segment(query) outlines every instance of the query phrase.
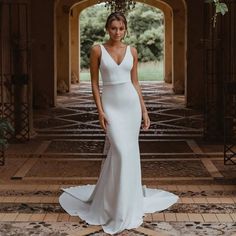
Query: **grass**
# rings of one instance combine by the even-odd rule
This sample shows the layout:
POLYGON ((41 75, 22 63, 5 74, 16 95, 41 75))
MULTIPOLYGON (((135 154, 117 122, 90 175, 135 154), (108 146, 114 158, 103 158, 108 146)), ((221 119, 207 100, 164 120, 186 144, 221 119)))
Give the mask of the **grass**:
MULTIPOLYGON (((147 62, 145 63, 139 63, 138 70, 138 77, 139 81, 163 81, 163 62, 147 62)), ((80 80, 83 81, 89 81, 90 79, 90 77, 89 70, 82 70, 80 74, 80 80)))

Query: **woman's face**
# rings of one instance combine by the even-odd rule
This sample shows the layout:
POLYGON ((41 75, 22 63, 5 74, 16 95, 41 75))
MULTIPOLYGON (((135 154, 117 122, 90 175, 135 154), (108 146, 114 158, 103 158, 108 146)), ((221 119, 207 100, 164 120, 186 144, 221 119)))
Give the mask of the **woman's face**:
POLYGON ((113 20, 110 24, 107 29, 107 31, 111 39, 115 41, 121 41, 124 37, 126 32, 125 23, 124 25, 123 21, 119 20, 113 20))

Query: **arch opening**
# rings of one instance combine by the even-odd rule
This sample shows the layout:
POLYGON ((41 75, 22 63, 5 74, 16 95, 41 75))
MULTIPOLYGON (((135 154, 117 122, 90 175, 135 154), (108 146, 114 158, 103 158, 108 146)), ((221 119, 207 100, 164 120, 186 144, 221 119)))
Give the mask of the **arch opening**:
MULTIPOLYGON (((162 81, 163 83, 164 78, 163 74, 165 63, 163 63, 164 46, 164 13, 160 10, 145 4, 137 3, 135 9, 127 16, 128 26, 128 33, 123 41, 125 44, 135 46, 137 49, 139 57, 138 77, 140 81, 145 81, 149 82, 162 81)), ((102 44, 109 38, 104 28, 104 23, 109 13, 102 4, 91 6, 82 10, 79 15, 75 14, 73 18, 78 17, 80 18, 71 20, 71 26, 74 20, 80 22, 76 29, 80 28, 79 34, 80 42, 76 47, 80 47, 80 62, 81 69, 79 75, 81 81, 86 81, 90 80, 88 66, 89 68, 89 56, 88 52, 93 44, 102 44), (93 20, 90 20, 90 16, 93 16, 93 20)), ((71 62, 78 58, 73 57, 73 51, 78 51, 78 48, 73 48, 76 40, 77 42, 77 32, 73 39, 73 34, 71 31, 71 62)), ((77 12, 77 5, 71 10, 77 12)))
MULTIPOLYGON (((156 1, 146 0, 144 3, 163 11, 165 19, 164 67, 164 81, 169 83, 172 82, 173 91, 177 94, 184 94, 187 80, 186 79, 186 42, 186 5, 184 1, 180 0, 175 2, 168 0, 156 1)), ((56 36, 57 40, 57 87, 63 86, 65 91, 69 92, 70 90, 72 78, 73 76, 73 81, 79 81, 79 73, 80 67, 77 65, 80 64, 80 42, 79 31, 78 29, 78 34, 75 30, 71 35, 71 28, 75 28, 75 24, 79 30, 79 21, 75 19, 72 24, 70 20, 71 14, 79 16, 82 10, 91 6, 95 5, 98 1, 59 0, 56 10, 57 20, 57 32, 56 36), (78 38, 77 42, 76 44, 75 39, 78 38)), ((137 2, 143 3, 144 1, 141 0, 137 2)))

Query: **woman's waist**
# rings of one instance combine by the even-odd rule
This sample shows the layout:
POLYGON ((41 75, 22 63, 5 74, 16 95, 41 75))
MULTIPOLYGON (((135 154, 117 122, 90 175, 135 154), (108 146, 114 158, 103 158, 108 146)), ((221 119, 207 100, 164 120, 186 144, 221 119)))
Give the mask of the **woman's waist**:
POLYGON ((120 80, 112 80, 114 81, 104 80, 102 81, 102 85, 105 86, 118 85, 127 83, 131 83, 131 79, 129 78, 130 79, 120 80))
POLYGON ((129 97, 137 96, 137 92, 132 82, 130 81, 127 82, 119 83, 108 85, 102 86, 102 96, 104 97, 115 98, 119 97, 122 99, 129 97))

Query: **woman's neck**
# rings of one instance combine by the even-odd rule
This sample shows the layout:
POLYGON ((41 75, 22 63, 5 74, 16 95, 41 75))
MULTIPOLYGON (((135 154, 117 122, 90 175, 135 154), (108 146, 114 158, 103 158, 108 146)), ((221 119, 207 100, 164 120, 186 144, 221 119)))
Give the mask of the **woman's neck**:
POLYGON ((116 41, 109 39, 106 43, 110 46, 114 47, 118 47, 123 45, 124 44, 120 41, 116 41))

